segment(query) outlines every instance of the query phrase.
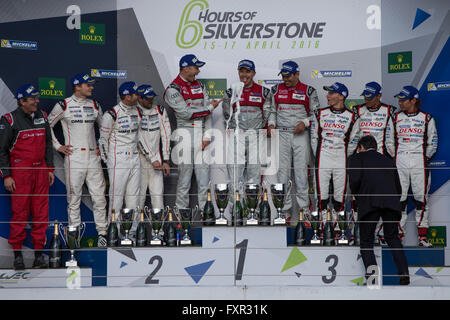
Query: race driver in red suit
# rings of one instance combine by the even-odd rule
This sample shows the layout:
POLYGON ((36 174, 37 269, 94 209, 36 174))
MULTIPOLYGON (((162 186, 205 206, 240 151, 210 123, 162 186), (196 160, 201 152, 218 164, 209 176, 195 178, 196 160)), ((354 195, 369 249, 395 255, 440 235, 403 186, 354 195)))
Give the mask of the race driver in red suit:
POLYGON ((39 93, 31 84, 22 85, 15 94, 18 101, 18 108, 12 112, 3 115, 0 121, 0 174, 3 178, 5 189, 11 193, 11 202, 12 216, 11 220, 9 241, 14 251, 14 267, 17 271, 25 268, 21 251, 26 235, 25 229, 30 213, 32 217, 32 226, 31 235, 35 253, 33 268, 46 268, 48 264, 42 252, 45 244, 48 221, 49 198, 48 200, 49 186, 54 183, 52 139, 46 113, 38 109, 39 93))

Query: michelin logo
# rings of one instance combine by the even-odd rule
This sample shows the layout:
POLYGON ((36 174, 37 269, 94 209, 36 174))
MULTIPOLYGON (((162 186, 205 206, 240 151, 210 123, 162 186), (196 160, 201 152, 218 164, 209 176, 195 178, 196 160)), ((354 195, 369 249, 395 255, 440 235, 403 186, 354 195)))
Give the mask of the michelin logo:
POLYGON ((10 40, 5 39, 1 39, 1 47, 4 48, 18 49, 33 50, 37 50, 38 48, 37 42, 30 41, 10 40))
POLYGON ((352 71, 350 70, 327 70, 321 71, 317 70, 313 70, 311 74, 312 79, 316 78, 335 77, 351 77, 352 75, 352 71))
POLYGON ((427 87, 427 91, 434 91, 445 90, 449 90, 450 88, 450 82, 437 82, 435 83, 428 83, 427 87))
POLYGON ((109 78, 126 79, 127 77, 127 71, 125 70, 113 70, 95 69, 91 69, 91 77, 102 78, 109 78))

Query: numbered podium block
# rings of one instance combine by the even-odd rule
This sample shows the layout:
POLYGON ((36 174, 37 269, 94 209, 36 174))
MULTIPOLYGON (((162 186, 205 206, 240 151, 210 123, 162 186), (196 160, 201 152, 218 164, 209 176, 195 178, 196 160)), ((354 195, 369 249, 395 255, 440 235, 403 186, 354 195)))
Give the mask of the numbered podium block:
MULTIPOLYGON (((242 263, 243 267, 237 274, 237 285, 289 285, 312 286, 348 286, 363 285, 365 272, 359 248, 355 247, 292 247, 281 249, 263 249, 251 248, 249 243, 245 251, 245 263, 242 263)), ((379 268, 380 280, 382 267, 381 262, 381 248, 379 247, 374 249, 379 268)), ((243 260, 243 245, 241 244, 241 251, 236 251, 236 260, 239 261, 243 260)))
POLYGON ((79 289, 85 287, 92 287, 92 268, 85 268, 73 267, 71 268, 47 269, 27 269, 19 271, 11 269, 0 269, 0 287, 7 288, 60 288, 79 289))
POLYGON ((223 285, 233 285, 234 267, 233 248, 216 250, 210 250, 197 247, 188 247, 162 248, 140 248, 112 249, 108 248, 107 261, 107 286, 172 286, 223 285))
POLYGON ((248 246, 251 248, 286 248, 287 244, 286 226, 267 226, 263 227, 253 226, 245 226, 236 228, 224 227, 202 227, 202 248, 234 248, 235 243, 239 243, 246 239, 248 240, 248 246))

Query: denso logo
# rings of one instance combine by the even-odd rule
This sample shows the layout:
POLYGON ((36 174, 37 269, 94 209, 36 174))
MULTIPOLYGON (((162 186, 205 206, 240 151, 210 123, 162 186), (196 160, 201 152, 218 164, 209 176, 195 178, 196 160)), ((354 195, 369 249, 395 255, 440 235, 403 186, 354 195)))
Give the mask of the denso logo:
POLYGON ((341 124, 335 123, 324 123, 324 128, 334 128, 345 129, 345 126, 341 124))
POLYGON ((383 126, 383 123, 381 122, 370 122, 365 121, 361 122, 360 126, 363 127, 377 127, 379 128, 383 126))
POLYGON ((400 129, 399 133, 422 133, 422 129, 420 128, 404 128, 400 129))

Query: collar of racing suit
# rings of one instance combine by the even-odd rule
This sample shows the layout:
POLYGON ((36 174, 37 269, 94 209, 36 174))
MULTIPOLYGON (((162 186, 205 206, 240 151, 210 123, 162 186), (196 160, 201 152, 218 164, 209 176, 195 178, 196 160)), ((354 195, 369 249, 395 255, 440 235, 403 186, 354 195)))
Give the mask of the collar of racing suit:
POLYGON ((405 111, 403 112, 409 117, 415 116, 420 113, 420 110, 419 109, 413 112, 409 112, 405 111))
POLYGON ((142 111, 143 114, 147 115, 151 113, 156 109, 157 105, 156 101, 153 101, 152 107, 147 109, 148 108, 145 108, 139 104, 138 105, 142 111))
POLYGON ((71 99, 78 103, 82 103, 86 101, 86 99, 85 98, 81 98, 77 97, 74 93, 71 97, 71 99))
POLYGON ((374 112, 379 110, 381 108, 382 104, 380 103, 378 106, 374 107, 367 107, 367 108, 370 112, 374 112))
POLYGON ((343 109, 339 110, 334 109, 331 105, 330 108, 330 109, 333 113, 338 114, 340 114, 344 112, 345 112, 346 108, 344 107, 343 109))
POLYGON ((119 107, 123 110, 122 111, 128 114, 132 113, 132 110, 137 107, 137 106, 138 105, 128 106, 124 104, 120 101, 119 103, 119 107))

